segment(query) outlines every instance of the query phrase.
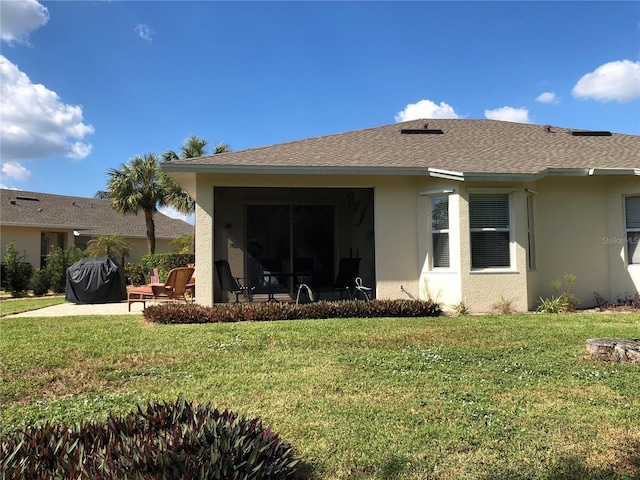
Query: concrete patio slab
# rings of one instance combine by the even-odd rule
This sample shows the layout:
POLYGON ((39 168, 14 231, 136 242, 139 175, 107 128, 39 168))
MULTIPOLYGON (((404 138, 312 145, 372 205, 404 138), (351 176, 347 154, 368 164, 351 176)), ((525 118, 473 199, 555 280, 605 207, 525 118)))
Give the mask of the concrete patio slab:
MULTIPOLYGON (((21 313, 6 316, 1 318, 32 317, 61 317, 91 315, 140 315, 143 310, 143 303, 132 303, 130 313, 128 309, 128 302, 124 301, 118 303, 96 304, 78 304, 67 302, 61 304, 21 313)), ((147 305, 153 302, 147 301, 147 305)))

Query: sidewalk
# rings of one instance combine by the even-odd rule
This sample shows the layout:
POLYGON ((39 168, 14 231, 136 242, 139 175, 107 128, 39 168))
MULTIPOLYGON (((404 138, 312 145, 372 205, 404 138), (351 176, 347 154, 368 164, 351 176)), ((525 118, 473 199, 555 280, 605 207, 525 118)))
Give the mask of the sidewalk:
MULTIPOLYGON (((137 302, 131 304, 131 312, 128 311, 128 301, 104 304, 77 304, 69 302, 26 312, 5 316, 1 318, 34 317, 62 317, 88 315, 123 315, 130 314, 141 315, 143 308, 143 303, 137 302)), ((147 305, 153 302, 147 301, 147 305)))

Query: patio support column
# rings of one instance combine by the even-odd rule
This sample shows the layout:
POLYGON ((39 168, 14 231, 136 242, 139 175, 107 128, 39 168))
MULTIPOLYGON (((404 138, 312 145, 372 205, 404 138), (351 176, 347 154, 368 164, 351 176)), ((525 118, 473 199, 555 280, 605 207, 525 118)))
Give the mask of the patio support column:
POLYGON ((213 306, 214 302, 214 284, 215 280, 214 261, 214 187, 206 182, 198 182, 196 190, 196 196, 197 200, 195 208, 195 235, 196 241, 195 245, 196 259, 196 274, 197 282, 195 299, 197 304, 208 306, 213 306))

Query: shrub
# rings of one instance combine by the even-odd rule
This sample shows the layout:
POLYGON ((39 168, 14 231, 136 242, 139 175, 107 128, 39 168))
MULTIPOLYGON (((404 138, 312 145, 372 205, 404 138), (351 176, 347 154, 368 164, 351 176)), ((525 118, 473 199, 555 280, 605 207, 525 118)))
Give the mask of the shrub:
POLYGON ((49 278, 47 274, 46 269, 39 269, 35 270, 31 279, 31 289, 34 295, 45 295, 49 292, 50 283, 49 278))
POLYGON ((144 272, 148 272, 152 268, 157 268, 161 281, 164 281, 170 270, 174 268, 184 267, 189 264, 195 263, 195 254, 189 253, 167 253, 165 254, 150 254, 142 256, 140 263, 144 272))
POLYGON ((25 262, 26 256, 18 252, 16 245, 16 241, 12 240, 6 247, 5 256, 5 264, 4 271, 6 288, 10 291, 13 297, 17 297, 24 296, 29 288, 33 269, 30 263, 25 262))
POLYGON ((571 291, 571 286, 576 279, 575 275, 565 273, 564 278, 566 289, 558 295, 558 291, 562 286, 562 282, 557 279, 551 282, 551 287, 554 293, 550 299, 544 299, 540 297, 538 306, 536 311, 544 313, 557 313, 574 312, 580 303, 576 296, 571 291))
POLYGON ((83 253, 77 246, 72 246, 65 250, 59 247, 54 247, 47 256, 46 263, 46 270, 50 283, 50 288, 56 293, 64 293, 66 289, 66 274, 67 268, 75 263, 84 257, 83 253))
POLYGON ((124 269, 125 276, 127 285, 143 285, 147 283, 146 281, 144 269, 140 263, 126 263, 124 269))
POLYGON ((175 403, 148 403, 144 410, 139 406, 137 411, 125 416, 110 416, 103 422, 81 422, 70 427, 46 424, 40 428, 28 427, 21 431, 3 436, 0 440, 0 467, 6 478, 63 478, 196 479, 285 479, 293 476, 298 459, 293 456, 292 447, 268 427, 264 429, 259 419, 247 419, 228 410, 220 411, 207 404, 188 403, 182 395, 175 403))
POLYGON ((450 306, 450 307, 453 311, 454 312, 455 316, 465 316, 469 314, 470 312, 469 308, 464 300, 462 300, 456 304, 450 306))
POLYGON ((323 301, 305 304, 294 304, 279 302, 220 304, 210 307, 193 304, 184 304, 171 302, 147 306, 142 313, 147 320, 157 323, 170 324, 249 321, 269 321, 302 319, 395 317, 415 317, 438 316, 442 313, 440 305, 429 301, 409 300, 375 300, 369 301, 353 300, 349 301, 329 302, 323 301))

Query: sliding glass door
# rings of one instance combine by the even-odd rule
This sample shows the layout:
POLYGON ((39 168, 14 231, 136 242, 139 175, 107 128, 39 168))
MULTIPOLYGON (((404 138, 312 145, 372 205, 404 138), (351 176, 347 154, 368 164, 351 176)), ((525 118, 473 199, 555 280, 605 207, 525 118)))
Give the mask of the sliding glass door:
POLYGON ((248 262, 247 269, 252 285, 257 293, 292 293, 300 283, 312 284, 315 288, 329 287, 333 285, 335 257, 334 214, 334 205, 305 205, 281 204, 279 205, 246 205, 248 262))

